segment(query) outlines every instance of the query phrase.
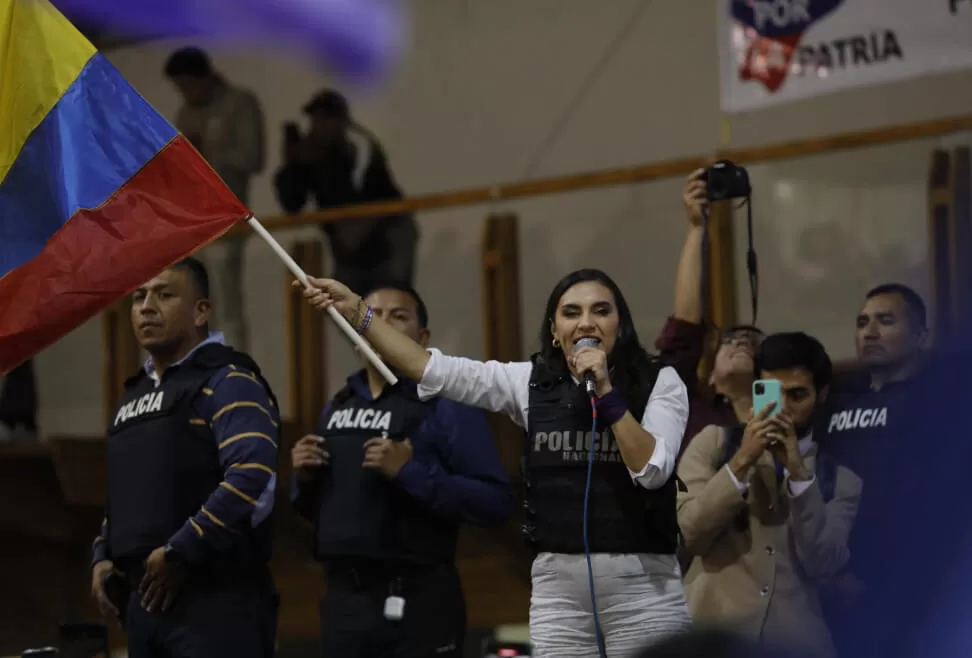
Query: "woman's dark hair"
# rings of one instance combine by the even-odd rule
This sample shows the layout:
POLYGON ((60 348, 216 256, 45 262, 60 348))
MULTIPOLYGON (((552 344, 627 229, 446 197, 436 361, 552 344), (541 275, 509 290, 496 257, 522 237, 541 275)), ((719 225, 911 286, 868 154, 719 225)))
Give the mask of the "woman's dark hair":
POLYGON ((555 372, 569 373, 562 349, 553 346, 551 331, 561 297, 571 288, 579 283, 594 282, 601 284, 611 291, 619 317, 618 334, 614 347, 608 357, 608 363, 613 383, 623 395, 633 413, 639 417, 651 393, 648 378, 651 372, 652 358, 640 343, 629 307, 617 284, 604 272, 598 269, 582 269, 567 274, 554 287, 548 299, 539 335, 540 345, 540 358, 555 372))

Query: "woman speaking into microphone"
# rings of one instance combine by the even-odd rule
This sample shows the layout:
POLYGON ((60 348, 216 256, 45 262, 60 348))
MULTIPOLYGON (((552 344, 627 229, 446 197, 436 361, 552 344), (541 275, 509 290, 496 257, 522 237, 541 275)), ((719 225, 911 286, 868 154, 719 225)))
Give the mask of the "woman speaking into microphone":
POLYGON ((616 284, 601 270, 583 269, 563 277, 550 294, 541 324, 540 351, 525 363, 481 362, 427 350, 373 315, 362 299, 336 280, 314 279, 304 294, 315 308, 336 307, 371 344, 388 364, 417 383, 422 399, 439 396, 507 415, 526 432, 523 462, 526 488, 527 521, 524 530, 537 552, 532 568, 530 631, 536 657, 609 656, 616 658, 632 655, 651 641, 688 627, 689 617, 676 556, 677 539, 675 465, 688 415, 688 391, 674 370, 652 359, 640 344, 627 303, 616 284))

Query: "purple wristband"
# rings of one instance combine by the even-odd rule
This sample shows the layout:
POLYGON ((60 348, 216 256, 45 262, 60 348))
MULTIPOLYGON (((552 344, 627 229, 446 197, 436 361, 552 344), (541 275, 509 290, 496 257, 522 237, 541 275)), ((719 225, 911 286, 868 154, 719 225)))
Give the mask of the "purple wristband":
POLYGON ((613 389, 608 393, 596 401, 596 407, 597 415, 603 426, 611 426, 622 418, 628 410, 626 401, 617 389, 613 389))
POLYGON ((373 317, 373 307, 368 305, 363 319, 358 330, 359 335, 363 335, 370 325, 373 317))

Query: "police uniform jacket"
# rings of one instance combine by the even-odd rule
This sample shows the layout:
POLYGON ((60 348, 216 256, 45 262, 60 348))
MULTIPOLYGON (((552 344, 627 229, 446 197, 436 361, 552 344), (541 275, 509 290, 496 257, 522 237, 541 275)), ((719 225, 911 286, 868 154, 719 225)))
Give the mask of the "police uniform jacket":
POLYGON ((210 570, 223 567, 236 574, 233 568, 265 564, 270 556, 271 530, 267 518, 272 508, 276 466, 278 419, 275 398, 251 358, 222 344, 218 335, 196 347, 184 361, 170 366, 157 381, 149 364, 128 381, 108 432, 108 497, 102 533, 94 542, 95 561, 106 559, 137 564, 154 549, 168 545, 191 564, 207 564, 210 570))
POLYGON ((802 439, 806 464, 816 475, 811 485, 792 489, 771 455, 765 452, 750 474, 744 494, 726 465, 732 449, 733 430, 710 425, 691 440, 679 463, 678 519, 687 551, 695 556, 684 581, 693 621, 728 626, 751 637, 810 652, 810 656, 833 656, 833 647, 820 605, 818 586, 840 570, 848 560, 847 542, 861 493, 861 481, 849 470, 834 463, 817 464, 817 447, 808 438, 802 439))
MULTIPOLYGON (((528 424, 522 466, 526 492, 526 537, 539 552, 584 553, 583 511, 587 490, 588 460, 592 458, 588 515, 588 540, 591 553, 634 553, 673 554, 677 546, 677 525, 675 515, 675 483, 673 478, 657 489, 649 490, 633 482, 621 456, 619 447, 610 427, 595 428, 596 434, 591 433, 593 422, 591 404, 582 386, 567 373, 548 367, 540 357, 534 357, 530 380, 528 424)), ((659 368, 656 363, 645 386, 651 391, 659 368)), ((645 408, 647 399, 634 402, 636 415, 645 408)))
POLYGON ((351 376, 347 384, 325 408, 315 433, 324 438, 324 448, 329 454, 329 464, 319 470, 310 486, 294 487, 294 507, 314 524, 314 554, 319 561, 366 560, 397 563, 428 564, 451 563, 454 559, 459 521, 492 526, 507 521, 512 511, 514 495, 498 456, 482 412, 445 400, 420 401, 413 381, 402 378, 373 399, 363 370, 351 376), (392 480, 382 473, 362 466, 367 440, 378 437, 412 441, 413 457, 392 480))

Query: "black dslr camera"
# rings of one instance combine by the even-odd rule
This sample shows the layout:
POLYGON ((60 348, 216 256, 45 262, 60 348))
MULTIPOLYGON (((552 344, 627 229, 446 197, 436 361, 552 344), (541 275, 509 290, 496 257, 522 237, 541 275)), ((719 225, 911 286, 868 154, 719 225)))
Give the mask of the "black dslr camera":
POLYGON ((738 198, 749 197, 751 193, 751 187, 747 170, 743 167, 738 166, 728 160, 720 160, 704 171, 699 179, 706 181, 706 192, 708 201, 712 202, 738 198))

